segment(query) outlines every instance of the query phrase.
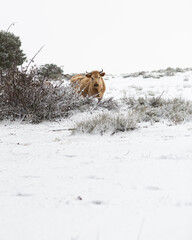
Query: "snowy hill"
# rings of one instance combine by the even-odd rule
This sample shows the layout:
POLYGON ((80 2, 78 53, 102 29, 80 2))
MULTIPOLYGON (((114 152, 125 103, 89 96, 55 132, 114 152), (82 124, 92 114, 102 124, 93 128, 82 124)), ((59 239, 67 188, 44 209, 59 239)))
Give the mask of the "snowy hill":
POLYGON ((130 74, 114 75, 110 75, 107 77, 108 81, 106 81, 107 87, 108 87, 107 96, 112 96, 116 98, 120 98, 125 94, 130 97, 140 97, 159 96, 163 93, 163 98, 175 98, 177 97, 185 99, 192 100, 191 88, 192 86, 192 69, 184 69, 186 70, 175 71, 170 71, 162 70, 150 72, 141 72, 130 74))
MULTIPOLYGON (((174 124, 167 121, 144 123, 137 130, 113 134, 78 134, 72 135, 70 129, 76 120, 85 119, 96 113, 92 112, 75 114, 69 118, 56 122, 46 122, 36 125, 27 123, 2 121, 0 123, 0 239, 5 240, 64 240, 118 240, 173 240, 192 240, 191 224, 192 220, 192 130, 192 123, 190 118, 183 121, 179 124, 174 124)), ((190 68, 183 71, 178 71, 171 75, 157 72, 136 74, 107 75, 105 79, 107 88, 105 98, 112 97, 118 101, 125 98, 158 97, 165 99, 179 98, 192 101, 192 72, 190 68)), ((121 106, 121 110, 125 112, 125 107, 121 106)))

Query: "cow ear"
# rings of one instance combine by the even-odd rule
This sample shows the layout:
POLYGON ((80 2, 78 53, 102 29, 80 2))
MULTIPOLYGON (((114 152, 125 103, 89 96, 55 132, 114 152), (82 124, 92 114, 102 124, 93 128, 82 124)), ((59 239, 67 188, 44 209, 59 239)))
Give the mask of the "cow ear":
POLYGON ((86 77, 90 78, 91 77, 91 73, 87 73, 86 76, 86 77))
POLYGON ((100 75, 102 78, 105 74, 105 72, 100 73, 100 75))

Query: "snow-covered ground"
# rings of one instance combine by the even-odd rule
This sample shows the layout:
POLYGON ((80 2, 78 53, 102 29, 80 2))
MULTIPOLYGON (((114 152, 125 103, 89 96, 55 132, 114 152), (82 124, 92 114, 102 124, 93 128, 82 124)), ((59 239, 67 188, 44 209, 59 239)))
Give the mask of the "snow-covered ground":
POLYGON ((171 98, 176 97, 188 100, 192 100, 192 71, 188 71, 183 73, 178 73, 174 76, 159 78, 161 79, 150 78, 136 77, 124 78, 123 75, 111 76, 105 77, 110 80, 106 80, 107 90, 106 96, 112 96, 117 99, 121 97, 127 96, 132 97, 146 97, 153 96, 157 97, 162 95, 164 99, 165 98, 171 98))
MULTIPOLYGON (((18 122, 0 122, 0 240, 116 240, 192 240, 192 123, 188 122, 180 125, 169 126, 165 123, 160 123, 130 132, 111 135, 72 135, 67 129, 73 119, 69 119, 58 122, 45 122, 38 125, 26 124, 18 122)), ((112 96, 116 99, 126 96, 132 96, 136 98, 142 96, 162 96, 166 98, 179 97, 192 100, 192 72, 184 72, 172 77, 166 77, 158 79, 128 78, 121 76, 106 76, 107 91, 105 97, 112 96)))

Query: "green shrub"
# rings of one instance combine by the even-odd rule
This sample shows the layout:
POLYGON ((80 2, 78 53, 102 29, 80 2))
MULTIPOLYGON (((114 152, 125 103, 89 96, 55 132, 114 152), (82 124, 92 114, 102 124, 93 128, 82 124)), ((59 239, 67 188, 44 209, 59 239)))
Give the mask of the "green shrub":
POLYGON ((40 78, 42 79, 57 80, 62 78, 63 76, 63 69, 55 64, 47 64, 40 66, 38 73, 40 78))
POLYGON ((11 68, 15 68, 17 66, 22 65, 22 63, 26 60, 26 56, 25 55, 21 49, 21 41, 19 37, 14 35, 13 33, 2 31, 0 31, 0 69, 1 73, 6 70, 11 68))

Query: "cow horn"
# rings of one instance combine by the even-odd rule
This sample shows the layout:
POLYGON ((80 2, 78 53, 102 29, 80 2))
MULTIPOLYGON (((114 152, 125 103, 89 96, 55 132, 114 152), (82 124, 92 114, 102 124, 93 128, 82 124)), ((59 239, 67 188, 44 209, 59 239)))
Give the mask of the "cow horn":
POLYGON ((98 73, 102 73, 103 72, 103 68, 102 70, 98 73))

